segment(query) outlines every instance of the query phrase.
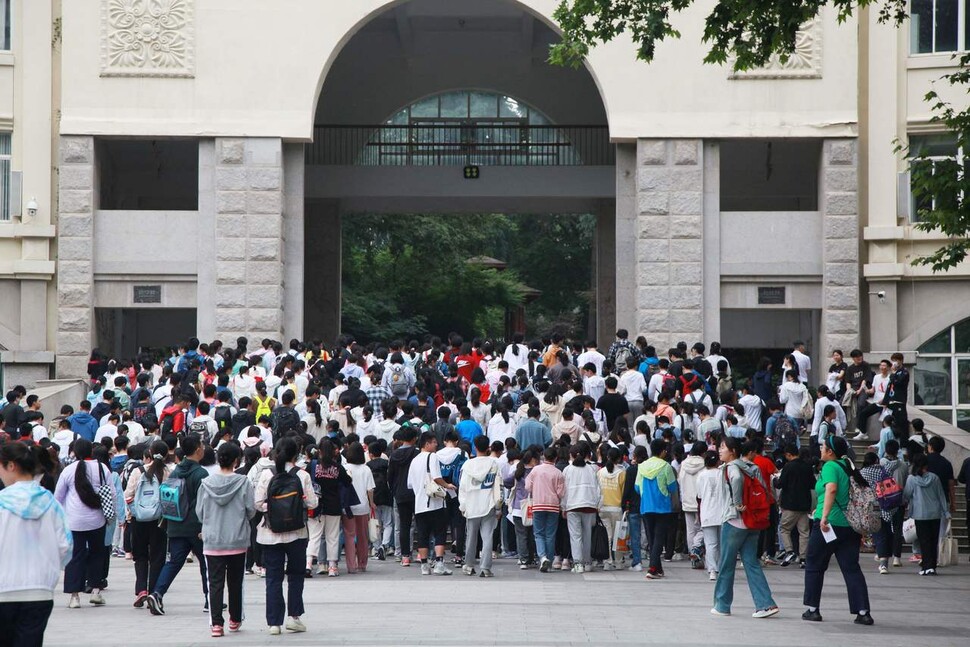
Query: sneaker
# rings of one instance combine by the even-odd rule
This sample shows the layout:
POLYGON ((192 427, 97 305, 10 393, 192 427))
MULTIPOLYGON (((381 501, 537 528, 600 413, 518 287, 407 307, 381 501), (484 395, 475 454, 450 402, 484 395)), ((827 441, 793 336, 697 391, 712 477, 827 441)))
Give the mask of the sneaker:
POLYGON ((521 561, 521 559, 518 563, 518 566, 520 570, 524 570, 528 569, 528 565, 526 561, 521 561))
POLYGON ((642 572, 643 568, 641 563, 630 565, 629 570, 637 572, 642 572))
POLYGON ((306 632, 307 628, 300 618, 296 617, 291 617, 286 620, 285 628, 289 631, 294 632, 306 632))
POLYGON ((189 554, 186 558, 186 563, 194 563, 194 558, 192 554, 189 554))
POLYGON ((462 565, 462 573, 467 576, 474 576, 476 573, 475 568, 470 565, 462 565))
POLYGON ((806 566, 806 560, 804 559, 799 559, 799 569, 804 570, 806 566))
POLYGON ((561 558, 557 557, 555 557, 552 563, 552 569, 555 570, 561 570, 562 568, 562 562, 561 558))
POLYGON ((96 606, 104 606, 106 603, 104 598, 100 592, 99 592, 92 595, 89 600, 89 603, 96 606))
POLYGON ((164 607, 161 598, 152 592, 145 600, 151 614, 157 616, 165 615, 164 607))
POLYGON ((671 562, 673 561, 673 557, 671 557, 663 556, 663 561, 667 562, 671 562))
POLYGON ((540 572, 545 573, 549 572, 550 568, 552 564, 548 558, 543 558, 540 565, 539 570, 540 572))
POLYGON ((752 615, 753 618, 767 618, 777 614, 780 610, 777 606, 773 606, 766 609, 760 609, 755 611, 752 615))
POLYGON ((664 576, 663 572, 653 567, 649 567, 646 574, 646 579, 662 579, 664 576))
POLYGON ((672 561, 684 561, 686 558, 684 554, 682 553, 675 553, 672 558, 672 561))
POLYGON ((240 630, 242 622, 238 622, 236 621, 230 620, 228 624, 228 628, 229 632, 237 632, 240 630))
POLYGON ((501 558, 504 559, 510 559, 517 558, 517 553, 513 551, 507 551, 501 553, 501 558))
POLYGON ((781 561, 781 566, 786 567, 793 563, 797 559, 797 555, 793 552, 789 552, 784 555, 784 557, 781 561))
POLYGON ((710 571, 709 574, 709 581, 716 581, 718 576, 717 572, 715 571, 710 571))
POLYGON ((280 635, 281 633, 281 627, 279 626, 269 626, 268 633, 271 635, 280 635))
POLYGON ((254 569, 257 575, 261 578, 265 578, 266 576, 266 571, 265 567, 256 567, 258 568, 254 569))
POLYGON ((385 561, 386 557, 385 556, 385 549, 381 546, 376 549, 375 554, 375 558, 379 561, 385 561))
POLYGON ((211 637, 224 637, 224 630, 222 626, 217 625, 212 627, 211 628, 211 637))
POLYGON ((807 609, 802 615, 802 619, 807 621, 818 622, 822 622, 822 616, 818 610, 812 611, 807 609))
POLYGON ((81 608, 80 602, 78 594, 72 594, 69 600, 68 608, 73 609, 81 608))
POLYGON ((250 575, 256 574, 255 573, 255 571, 253 567, 247 567, 245 570, 245 574, 250 575))
POLYGON ((338 577, 339 575, 339 571, 337 566, 335 565, 331 565, 328 569, 328 577, 338 577))
POLYGON ((400 561, 401 566, 404 567, 409 567, 411 564, 411 559, 408 557, 403 557, 400 561))
POLYGON ((888 574, 890 572, 889 571, 886 565, 881 565, 878 567, 878 571, 880 575, 888 574))
POLYGON ((584 568, 582 564, 575 564, 570 570, 574 573, 580 574, 584 573, 584 568))
POLYGON ((399 563, 401 563, 403 559, 402 555, 397 553, 394 556, 395 561, 399 563))
POLYGON ((922 561, 922 557, 921 554, 915 554, 915 553, 910 557, 909 562, 912 563, 918 563, 922 561))
POLYGON ((480 576, 482 578, 492 578, 493 574, 491 570, 489 569, 482 569, 480 576))
POLYGON ((420 571, 421 575, 431 575, 432 568, 430 564, 426 562, 422 562, 420 566, 420 571))
POLYGON ((133 608, 143 608, 147 599, 149 595, 147 591, 143 591, 138 593, 133 604, 133 608))
POLYGON ((209 611, 209 603, 208 598, 205 598, 202 610, 203 613, 208 613, 209 611))
POLYGON ((724 617, 728 617, 732 614, 729 612, 722 612, 715 608, 711 608, 710 613, 715 616, 724 617))
POLYGON ((690 561, 692 569, 697 569, 702 568, 702 564, 700 558, 695 554, 691 554, 688 556, 690 561))
POLYGON ((937 569, 934 568, 930 569, 926 569, 923 573, 923 575, 928 576, 936 576, 937 574, 936 570, 937 569))
POLYGON ((445 576, 452 575, 454 572, 446 567, 443 560, 438 560, 433 567, 432 574, 438 576, 445 576))
POLYGON ((856 441, 867 439, 867 435, 861 431, 858 431, 851 439, 851 440, 856 441))
POLYGON ((464 566, 465 562, 464 558, 460 556, 455 556, 452 561, 453 565, 460 566, 464 566))
POLYGON ((901 567, 901 561, 899 557, 894 557, 892 561, 892 566, 895 567, 901 567))
POLYGON ((875 623, 873 619, 869 613, 864 614, 857 614, 857 615, 853 623, 866 626, 871 626, 875 623))
POLYGON ((572 562, 568 559, 563 559, 561 563, 561 570, 568 571, 570 570, 572 566, 572 562))
POLYGON ((306 570, 305 568, 305 578, 313 578, 313 572, 311 568, 307 568, 306 570))

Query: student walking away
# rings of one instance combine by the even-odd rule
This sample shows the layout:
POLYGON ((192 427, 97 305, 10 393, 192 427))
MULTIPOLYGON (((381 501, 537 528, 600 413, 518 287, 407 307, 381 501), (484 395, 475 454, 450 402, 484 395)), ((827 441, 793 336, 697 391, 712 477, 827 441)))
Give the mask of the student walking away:
POLYGON ((42 645, 45 630, 53 608, 53 597, 61 571, 69 562, 73 549, 73 539, 64 510, 51 493, 33 479, 40 471, 40 453, 46 450, 19 442, 8 442, 0 445, 0 479, 4 487, 0 493, 0 544, 3 548, 4 569, 0 569, 0 625, 4 635, 0 643, 15 646, 42 645))
POLYGON ((479 563, 479 577, 487 578, 492 577, 491 564, 494 533, 501 511, 501 486, 498 478, 499 470, 498 460, 489 455, 489 440, 487 436, 480 435, 474 439, 476 453, 476 457, 465 462, 461 469, 458 490, 458 503, 460 513, 466 521, 466 544, 464 548, 466 561, 461 570, 466 576, 474 576, 476 571, 472 564, 480 538, 481 551, 479 563))
MULTIPOLYGON (((561 502, 565 495, 565 482, 562 472, 556 467, 557 451, 556 446, 544 449, 542 462, 533 469, 526 477, 525 488, 533 502, 533 530, 535 537, 537 555, 540 562, 539 570, 544 573, 549 571, 556 553, 556 537, 561 506, 561 502)), ((501 508, 500 502, 497 508, 499 513, 501 508)))
POLYGON ((669 527, 673 509, 672 495, 678 491, 676 474, 667 459, 668 453, 668 444, 663 438, 656 438, 650 442, 651 457, 638 467, 635 488, 641 499, 640 512, 645 527, 650 553, 647 579, 660 579, 665 576, 661 560, 668 532, 676 530, 669 527))
POLYGON ((603 466, 597 473, 601 495, 599 514, 606 528, 611 552, 605 567, 611 570, 616 568, 616 556, 612 549, 616 524, 622 520, 623 516, 622 503, 623 493, 625 489, 626 473, 621 464, 623 460, 623 452, 617 447, 612 447, 604 443, 600 448, 604 455, 603 466))
POLYGON ((385 443, 381 440, 371 442, 368 446, 369 460, 366 465, 371 471, 375 483, 374 494, 375 514, 380 523, 382 535, 380 540, 375 548, 375 555, 378 561, 384 561, 387 552, 393 548, 394 527, 393 500, 388 482, 388 461, 384 456, 385 443))
POLYGON ((418 551, 422 575, 450 576, 453 572, 444 565, 445 537, 447 532, 448 518, 445 500, 450 490, 457 490, 454 485, 446 482, 441 475, 440 463, 436 454, 437 442, 433 432, 426 431, 421 434, 419 441, 420 453, 411 461, 407 477, 407 487, 414 493, 415 529, 415 541, 418 551), (433 565, 429 560, 429 550, 432 537, 435 539, 433 565))
POLYGON ((76 461, 64 468, 58 479, 54 495, 59 504, 63 507, 73 539, 72 557, 66 566, 64 576, 64 592, 70 595, 69 608, 80 608, 80 594, 83 590, 92 592, 89 603, 98 607, 106 604, 102 594, 105 529, 108 521, 114 521, 113 514, 115 508, 109 470, 93 458, 93 443, 79 437, 74 443, 73 451, 76 461), (103 511, 108 510, 108 519, 103 511))
POLYGON ((927 459, 928 471, 939 477, 950 516, 956 512, 956 481, 952 464, 942 455, 946 445, 945 439, 941 436, 931 436, 927 442, 927 459))
POLYGON ((902 490, 885 467, 880 464, 878 455, 874 452, 867 452, 863 458, 863 465, 860 472, 880 503, 881 528, 873 534, 877 558, 879 563, 878 570, 880 574, 888 574, 889 559, 892 553, 892 516, 895 508, 903 501, 902 490))
POLYGON ((783 448, 785 463, 780 473, 774 479, 774 485, 780 492, 779 502, 780 510, 780 524, 783 546, 780 562, 783 567, 790 566, 797 558, 800 567, 804 569, 811 525, 810 514, 812 510, 812 491, 815 486, 815 476, 811 464, 811 452, 807 447, 798 450, 794 444, 789 444, 783 448), (799 539, 797 550, 792 540, 792 530, 797 530, 799 539))
POLYGON ((766 618, 777 614, 779 609, 774 600, 757 555, 759 533, 769 526, 769 504, 766 485, 757 466, 741 457, 751 453, 753 446, 733 437, 724 437, 719 446, 719 456, 724 465, 720 481, 728 496, 728 507, 723 521, 719 540, 720 560, 711 613, 717 616, 730 615, 734 594, 734 582, 737 562, 739 555, 755 607, 753 618, 766 618))
POLYGON ((705 469, 698 474, 696 485, 696 496, 699 507, 699 522, 703 534, 704 548, 704 566, 708 571, 710 581, 716 581, 720 562, 720 529, 729 507, 729 495, 723 484, 723 476, 719 466, 718 453, 713 450, 707 450, 703 455, 705 469))
POLYGON ((626 468, 626 472, 622 502, 623 511, 627 514, 627 520, 629 531, 629 548, 631 555, 630 571, 642 572, 642 557, 641 540, 643 532, 642 519, 640 511, 641 505, 641 498, 635 486, 637 479, 638 467, 649 459, 649 452, 647 446, 637 445, 633 450, 632 460, 630 466, 626 468))
POLYGON ((165 442, 157 440, 144 450, 144 463, 133 470, 125 488, 125 498, 131 518, 131 544, 135 574, 135 595, 134 608, 144 608, 150 591, 154 590, 165 561, 167 546, 166 532, 160 523, 162 514, 161 508, 160 487, 172 473, 174 466, 167 462, 168 447, 165 442))
POLYGON ((524 452, 518 462, 506 467, 503 485, 511 494, 509 498, 508 513, 511 518, 515 534, 516 550, 518 557, 518 566, 522 571, 536 565, 536 549, 534 536, 530 528, 525 525, 525 515, 524 504, 526 496, 525 481, 532 469, 539 463, 540 454, 538 447, 532 447, 524 452))
POLYGON ((208 476, 207 470, 200 465, 205 449, 197 436, 185 436, 181 442, 184 459, 175 467, 170 477, 161 485, 162 516, 165 520, 169 556, 151 593, 146 600, 150 612, 156 616, 165 614, 163 598, 179 573, 190 553, 195 556, 199 563, 204 599, 203 611, 208 613, 208 582, 201 535, 202 528, 196 512, 197 495, 202 480, 208 476))
POLYGON ((949 517, 948 505, 945 498, 945 491, 938 476, 929 470, 928 456, 924 454, 916 454, 913 459, 910 476, 906 480, 903 497, 908 509, 909 517, 915 521, 917 536, 922 550, 919 575, 924 576, 935 576, 937 566, 940 528, 942 519, 949 517))
MULTIPOLYGON (((352 479, 340 461, 339 448, 327 438, 319 443, 317 460, 312 466, 313 472, 312 477, 319 490, 318 498, 316 506, 307 506, 314 511, 314 518, 309 524, 322 523, 322 532, 325 543, 327 565, 325 570, 322 560, 317 574, 327 573, 328 577, 337 577, 339 573, 338 567, 341 520, 344 513, 341 497, 341 489, 352 485, 352 479)), ((306 559, 308 565, 312 567, 312 558, 317 547, 307 552, 306 559)))
POLYGON ((286 437, 275 444, 275 469, 263 471, 256 487, 255 496, 255 508, 264 513, 263 523, 257 528, 257 540, 263 547, 263 556, 266 572, 266 619, 270 635, 281 635, 286 614, 285 630, 305 633, 306 627, 300 618, 304 613, 303 591, 305 580, 304 568, 308 535, 306 524, 307 510, 316 507, 318 502, 309 474, 295 465, 299 452, 295 439, 286 437), (287 596, 284 603, 283 588, 284 572, 287 580, 287 596))
POLYGON ((704 537, 699 517, 699 508, 697 479, 705 468, 704 455, 708 449, 704 441, 697 441, 691 446, 690 453, 680 466, 677 479, 685 521, 685 539, 692 567, 696 569, 704 568, 700 557, 704 544, 704 537))
POLYGON ((569 452, 571 461, 563 470, 565 492, 562 503, 563 515, 567 521, 573 564, 573 573, 583 573, 592 570, 591 547, 592 532, 601 498, 599 481, 596 475, 596 465, 589 462, 590 454, 589 445, 584 441, 570 447, 569 452))
POLYGON ((397 433, 402 444, 389 456, 388 482, 394 501, 396 512, 396 539, 395 544, 401 555, 401 567, 407 567, 411 566, 411 531, 413 522, 415 506, 415 494, 408 486, 408 476, 411 463, 420 451, 415 446, 418 436, 417 430, 412 427, 402 427, 397 433))
POLYGON ((246 476, 234 473, 242 455, 240 448, 233 443, 223 443, 216 452, 219 471, 202 481, 197 498, 196 513, 202 525, 202 540, 208 576, 211 636, 220 637, 224 634, 223 591, 228 588, 229 632, 239 631, 243 618, 243 604, 242 593, 245 564, 250 532, 249 521, 255 514, 254 496, 246 476))
POLYGON ((375 511, 374 498, 375 483, 372 472, 365 464, 365 457, 362 445, 358 442, 352 442, 345 451, 346 469, 352 480, 352 484, 359 503, 350 507, 350 516, 345 514, 342 520, 346 560, 348 573, 362 573, 366 571, 369 550, 368 529, 369 520, 375 511))
MULTIPOLYGON (((803 602, 808 607, 802 616, 804 620, 820 622, 823 618, 819 610, 825 572, 834 554, 846 583, 850 612, 856 614, 855 623, 862 625, 875 624, 871 616, 867 585, 859 563, 861 536, 852 528, 847 517, 850 500, 850 480, 855 471, 846 457, 848 445, 844 438, 829 434, 821 448, 822 469, 816 487, 818 499, 811 531, 807 556, 803 602)), ((864 480, 859 485, 865 486, 864 480)))
MULTIPOLYGON (((448 482, 458 487, 463 466, 468 459, 468 454, 458 446, 459 437, 456 431, 450 431, 445 433, 445 440, 441 448, 436 452, 441 468, 442 477, 448 482)), ((449 518, 449 525, 453 544, 453 551, 456 555, 453 563, 457 565, 464 565, 466 539, 465 532, 466 523, 459 510, 460 504, 455 491, 445 500, 449 518)))

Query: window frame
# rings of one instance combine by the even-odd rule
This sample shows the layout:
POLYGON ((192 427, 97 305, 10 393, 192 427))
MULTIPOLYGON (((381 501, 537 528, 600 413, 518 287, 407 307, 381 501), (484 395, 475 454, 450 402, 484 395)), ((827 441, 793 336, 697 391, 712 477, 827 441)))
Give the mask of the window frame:
MULTIPOLYGON (((957 322, 938 332, 927 339, 925 343, 933 339, 945 330, 949 330, 950 336, 950 347, 948 352, 922 352, 917 349, 917 365, 920 359, 949 359, 950 383, 950 397, 951 403, 947 405, 917 405, 922 410, 948 422, 955 427, 970 432, 970 428, 965 429, 959 425, 960 413, 970 414, 970 402, 960 403, 960 379, 958 371, 961 362, 970 362, 970 350, 957 352, 956 345, 956 328, 968 320, 964 319, 957 322), (948 413, 948 420, 944 419, 938 414, 948 413)), ((915 388, 917 367, 913 367, 913 383, 915 388)))
POLYGON ((0 222, 6 223, 11 221, 11 210, 12 205, 10 204, 11 194, 12 171, 11 167, 12 163, 12 133, 9 131, 0 131, 0 222))
POLYGON ((910 42, 909 51, 909 57, 919 57, 932 56, 970 51, 970 45, 967 41, 968 35, 966 18, 970 0, 957 0, 957 47, 953 50, 937 50, 936 46, 937 30, 937 0, 929 0, 932 4, 932 18, 931 31, 932 35, 930 52, 920 52, 916 51, 919 42, 916 30, 916 23, 913 18, 912 0, 910 0, 908 11, 910 22, 910 28, 908 34, 910 42))
POLYGON ((0 29, 0 52, 5 52, 12 51, 13 45, 12 14, 13 16, 12 0, 0 0, 0 19, 2 19, 2 29, 0 29))
MULTIPOLYGON (((913 185, 912 173, 910 171, 909 198, 909 222, 914 224, 920 222, 918 211, 917 199, 912 189, 913 185)), ((910 150, 912 152, 914 140, 925 140, 935 136, 946 135, 950 133, 945 132, 925 133, 917 133, 908 135, 908 142, 910 150)), ((962 146, 956 145, 956 151, 955 160, 958 166, 968 170, 967 163, 969 161, 962 146)), ((949 156, 943 155, 928 155, 925 160, 934 164, 934 169, 937 162, 953 159, 949 156)), ((930 198, 930 210, 936 210, 936 197, 930 198)), ((915 162, 922 161, 914 159, 910 161, 910 170, 915 162)))

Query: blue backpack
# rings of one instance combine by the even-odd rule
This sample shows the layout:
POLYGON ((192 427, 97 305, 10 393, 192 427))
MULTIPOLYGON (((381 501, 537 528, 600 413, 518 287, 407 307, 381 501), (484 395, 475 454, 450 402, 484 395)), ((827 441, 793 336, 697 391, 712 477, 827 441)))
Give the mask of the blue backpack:
POLYGON ((142 478, 139 482, 132 502, 129 507, 132 517, 137 521, 158 521, 162 516, 162 510, 160 492, 160 487, 155 479, 148 477, 144 467, 137 467, 142 473, 142 478))
POLYGON ((184 522, 188 515, 188 498, 185 491, 186 483, 183 478, 170 477, 163 482, 158 488, 159 494, 161 517, 167 520, 177 522, 184 522))
POLYGON ((450 463, 446 464, 440 463, 440 470, 443 479, 447 482, 457 486, 460 481, 461 471, 463 464, 467 461, 468 457, 462 450, 450 463))

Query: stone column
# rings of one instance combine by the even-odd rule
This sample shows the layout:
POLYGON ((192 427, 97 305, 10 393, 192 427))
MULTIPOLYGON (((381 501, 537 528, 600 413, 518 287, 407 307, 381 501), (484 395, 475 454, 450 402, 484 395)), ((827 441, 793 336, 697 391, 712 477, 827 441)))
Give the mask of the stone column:
POLYGON ((637 144, 637 236, 636 297, 637 331, 630 330, 631 337, 640 333, 662 354, 678 341, 700 340, 703 335, 703 175, 702 142, 698 140, 656 140, 640 139, 637 144))
MULTIPOLYGON (((615 318, 616 328, 624 328, 632 331, 637 328, 637 306, 636 302, 637 286, 637 210, 636 163, 637 157, 635 144, 617 144, 616 151, 615 274, 615 318)), ((613 339, 615 331, 598 330, 598 340, 605 351, 613 339)))
POLYGON ((216 335, 229 345, 239 335, 248 336, 252 342, 264 338, 283 339, 283 202, 282 143, 279 138, 252 138, 240 139, 216 138, 215 143, 215 202, 216 224, 214 244, 216 256, 215 323, 216 335))
POLYGON ((87 362, 93 345, 93 219, 96 206, 96 175, 94 138, 89 136, 61 136, 59 143, 58 205, 57 286, 56 374, 58 378, 86 377, 87 362))
POLYGON ((594 268, 596 297, 595 328, 596 332, 595 338, 602 348, 607 348, 612 340, 616 329, 616 279, 617 273, 616 250, 616 207, 614 201, 605 201, 597 213, 595 237, 595 264, 594 268))
POLYGON ((859 235, 858 216, 858 167, 857 141, 848 139, 831 139, 824 142, 823 151, 820 205, 824 224, 821 342, 821 351, 826 356, 837 347, 847 353, 860 345, 859 235))

